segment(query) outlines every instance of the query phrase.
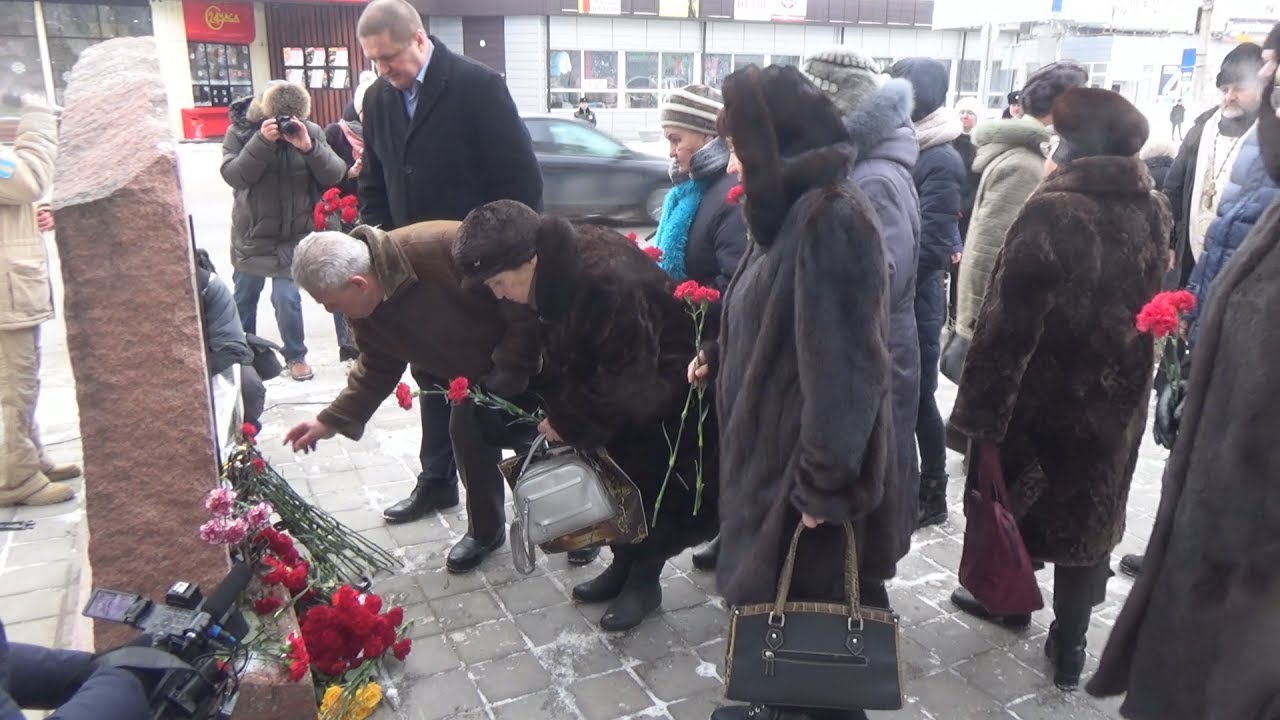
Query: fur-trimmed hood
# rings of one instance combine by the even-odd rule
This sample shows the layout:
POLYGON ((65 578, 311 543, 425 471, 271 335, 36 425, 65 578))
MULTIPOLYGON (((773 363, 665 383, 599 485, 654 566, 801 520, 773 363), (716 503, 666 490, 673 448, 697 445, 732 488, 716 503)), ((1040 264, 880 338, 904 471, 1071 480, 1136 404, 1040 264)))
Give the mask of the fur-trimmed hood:
POLYGON ((914 167, 918 159, 915 131, 910 119, 912 104, 911 85, 904 80, 892 79, 851 112, 844 117, 844 125, 849 134, 849 141, 857 153, 857 160, 881 159, 901 164, 909 171, 914 167))
POLYGON ((1046 126, 1033 118, 1024 117, 1019 119, 1007 119, 992 121, 978 126, 973 133, 972 137, 977 150, 972 170, 976 173, 981 173, 991 161, 1010 149, 1024 147, 1042 153, 1042 144, 1050 140, 1051 134, 1046 126))
POLYGON ((270 117, 285 115, 296 117, 302 120, 309 120, 311 105, 310 93, 302 86, 278 80, 269 82, 262 94, 254 99, 247 109, 246 116, 250 122, 259 122, 270 117))

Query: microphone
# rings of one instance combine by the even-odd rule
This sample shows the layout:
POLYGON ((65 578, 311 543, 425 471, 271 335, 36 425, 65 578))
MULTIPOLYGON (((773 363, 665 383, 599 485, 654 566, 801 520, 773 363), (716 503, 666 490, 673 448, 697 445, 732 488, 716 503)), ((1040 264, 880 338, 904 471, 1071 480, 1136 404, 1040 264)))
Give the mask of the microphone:
POLYGON ((202 603, 200 609, 211 617, 213 623, 220 626, 229 633, 237 637, 243 637, 248 631, 247 623, 237 611, 236 602, 254 576, 251 566, 243 563, 235 563, 226 576, 202 603))

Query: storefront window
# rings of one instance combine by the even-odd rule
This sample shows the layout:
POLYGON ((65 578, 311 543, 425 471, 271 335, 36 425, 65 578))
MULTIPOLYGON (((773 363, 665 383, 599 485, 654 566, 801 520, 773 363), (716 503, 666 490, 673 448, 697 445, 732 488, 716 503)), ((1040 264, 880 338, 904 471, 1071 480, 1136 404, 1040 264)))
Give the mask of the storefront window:
POLYGON ((677 89, 693 83, 694 57, 692 53, 662 53, 662 81, 661 86, 663 90, 677 89))
POLYGON ((801 61, 801 57, 797 55, 772 55, 772 64, 791 66, 799 66, 801 61))
POLYGON ((213 43, 189 43, 189 60, 193 84, 193 98, 196 106, 228 106, 235 99, 253 94, 249 49, 248 45, 229 45, 213 43))
POLYGON ((798 55, 777 54, 773 55, 751 54, 708 54, 702 56, 703 73, 701 83, 718 89, 722 87, 724 79, 732 72, 752 64, 762 67, 772 64, 798 66, 801 59, 798 55))
POLYGON ((34 2, 0 2, 0 93, 37 93, 43 96, 45 89, 38 44, 36 37, 36 24, 34 2))
POLYGON ((590 106, 595 109, 616 108, 618 104, 619 53, 615 51, 552 50, 548 55, 549 83, 549 109, 567 109, 576 108, 580 98, 586 97, 590 106))
POLYGON ((624 70, 626 78, 627 97, 626 108, 656 108, 658 104, 657 90, 659 89, 659 53, 639 52, 626 52, 624 70))
POLYGON ((746 67, 753 64, 759 67, 764 67, 766 64, 764 55, 752 54, 734 54, 733 67, 735 71, 746 67))
POLYGON ((285 67, 285 78, 288 82, 302 85, 309 89, 344 89, 349 87, 350 63, 350 54, 347 47, 284 47, 283 52, 283 63, 285 67))
POLYGON ((118 37, 152 35, 152 25, 149 5, 96 5, 48 2, 42 5, 49 48, 50 61, 58 104, 63 102, 63 94, 70 71, 84 49, 103 40, 118 37))

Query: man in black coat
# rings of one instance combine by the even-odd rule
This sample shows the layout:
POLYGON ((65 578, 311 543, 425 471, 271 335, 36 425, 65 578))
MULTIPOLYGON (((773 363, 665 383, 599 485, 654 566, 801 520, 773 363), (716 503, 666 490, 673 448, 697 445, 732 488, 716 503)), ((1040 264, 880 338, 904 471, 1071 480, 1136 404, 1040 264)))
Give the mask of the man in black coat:
MULTIPOLYGON (((427 220, 462 220, 475 207, 500 199, 513 199, 540 210, 542 203, 542 179, 529 136, 501 75, 483 65, 453 53, 436 38, 428 38, 417 10, 402 0, 374 0, 363 11, 356 31, 364 53, 374 64, 379 76, 363 97, 364 165, 358 184, 362 222, 388 230, 427 220)), ((428 512, 458 505, 455 466, 448 429, 451 409, 443 399, 434 396, 421 402, 424 433, 421 451, 422 471, 411 497, 383 511, 389 523, 416 520, 428 512)), ((470 532, 450 551, 450 568, 456 571, 473 568, 506 537, 503 531, 492 537, 476 538, 470 532)), ((469 490, 469 502, 487 502, 502 507, 503 487, 469 490)), ((515 395, 525 390, 499 378, 487 378, 486 385, 501 395, 515 395)), ((418 368, 410 368, 419 387, 443 385, 449 380, 430 377, 418 368)))

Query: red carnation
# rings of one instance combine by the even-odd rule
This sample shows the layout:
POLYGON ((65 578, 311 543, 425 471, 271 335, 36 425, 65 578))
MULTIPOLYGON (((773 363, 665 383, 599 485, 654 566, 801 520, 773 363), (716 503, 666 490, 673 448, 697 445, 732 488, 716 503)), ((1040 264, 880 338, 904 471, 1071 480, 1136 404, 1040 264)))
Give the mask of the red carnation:
POLYGON ((1167 295, 1169 304, 1173 306, 1175 310, 1181 313, 1189 312, 1195 309, 1197 304, 1196 297, 1186 289, 1167 293, 1162 293, 1162 295, 1167 295))
POLYGON ((681 300, 693 301, 701 287, 696 281, 688 280, 677 285, 673 293, 674 297, 681 300))
POLYGON ((633 242, 638 242, 638 234, 633 231, 628 233, 626 236, 629 241, 633 242))
POLYGON ((738 184, 729 190, 726 196, 726 201, 731 204, 736 205, 740 203, 745 191, 745 190, 742 184, 738 184))
POLYGON ((337 200, 341 197, 341 192, 336 186, 325 191, 322 196, 322 199, 326 201, 332 201, 337 200))
POLYGON ((311 659, 303 639, 299 634, 291 633, 288 637, 289 650, 286 657, 291 661, 289 665, 289 676, 291 680, 296 681, 301 680, 309 670, 311 659))
POLYGON ((409 386, 405 383, 401 382, 395 387, 395 396, 399 405, 403 409, 408 410, 412 408, 413 394, 409 386))
POLYGON ((242 424, 240 429, 241 434, 245 441, 251 444, 254 444, 256 434, 258 432, 256 428, 253 424, 247 422, 242 424))
POLYGON ((450 403, 457 405, 465 401, 469 395, 469 382, 467 378, 463 377, 456 377, 450 383, 446 394, 450 403))
POLYGON ((394 627, 398 627, 403 624, 404 618, 404 611, 402 607, 397 606, 392 608, 386 615, 387 619, 394 627))
POLYGON ((340 216, 343 223, 352 224, 358 219, 358 212, 356 208, 351 206, 345 206, 340 209, 340 216))
POLYGON ((694 304, 713 303, 720 299, 721 293, 717 290, 713 288, 704 287, 700 287, 694 292, 693 299, 694 304))
POLYGON ((282 606, 282 602, 276 595, 271 595, 266 597, 259 599, 254 602, 254 609, 257 614, 262 615, 266 615, 276 611, 282 606))
POLYGON ((283 584, 291 593, 296 595, 306 589, 308 582, 308 578, 310 567, 306 561, 301 561, 295 566, 289 570, 283 584))
POLYGON ((1163 338, 1177 331, 1179 324, 1178 313, 1174 306, 1164 299, 1157 297, 1143 307, 1136 319, 1136 326, 1139 332, 1148 333, 1157 338, 1163 338))
POLYGON ((313 211, 313 226, 316 231, 323 231, 327 230, 327 217, 322 204, 317 204, 313 211))
POLYGON ((348 585, 344 585, 334 592, 331 598, 331 602, 334 608, 345 610, 351 610, 359 608, 359 594, 355 589, 348 585))
POLYGON ((375 594, 370 593, 362 596, 362 604, 370 613, 379 614, 382 608, 382 598, 375 594))
POLYGON ((255 473, 261 473, 265 471, 266 465, 264 459, 260 457, 254 457, 251 462, 251 465, 255 473))
POLYGON ((325 201, 323 205, 323 209, 326 214, 336 212, 339 208, 338 203, 331 201, 325 201))
POLYGON ((406 638, 393 644, 391 649, 394 656, 397 660, 403 662, 407 657, 411 651, 412 647, 412 639, 406 638))
POLYGON ((358 207, 358 198, 354 195, 346 195, 341 198, 340 203, 341 207, 358 207))
POLYGON ((649 245, 651 246, 645 246, 642 250, 650 259, 656 262, 662 259, 663 254, 662 250, 655 246, 649 245))

